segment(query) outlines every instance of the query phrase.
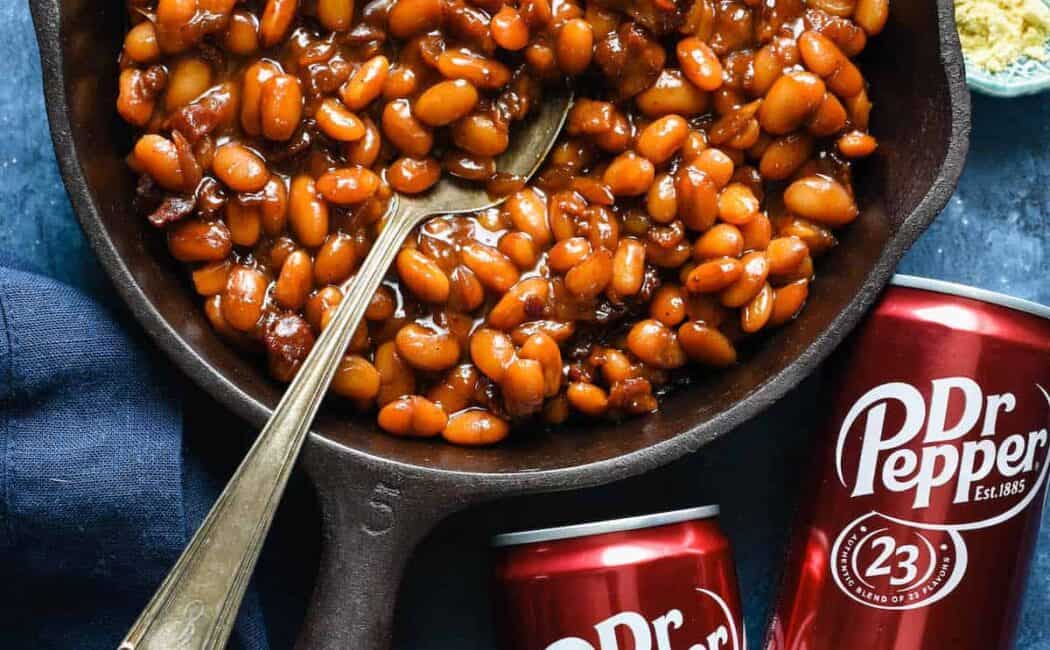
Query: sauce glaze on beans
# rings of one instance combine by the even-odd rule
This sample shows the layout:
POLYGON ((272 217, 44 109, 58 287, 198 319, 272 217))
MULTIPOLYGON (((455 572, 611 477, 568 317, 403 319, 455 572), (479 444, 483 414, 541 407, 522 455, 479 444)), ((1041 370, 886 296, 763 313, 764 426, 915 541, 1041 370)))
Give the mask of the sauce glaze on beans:
POLYGON ((424 193, 446 173, 510 197, 499 210, 430 219, 409 238, 348 348, 331 390, 356 408, 376 413, 380 427, 396 436, 442 437, 462 446, 496 444, 524 421, 559 423, 570 417, 614 418, 654 411, 660 395, 696 373, 736 364, 744 340, 790 322, 805 306, 817 259, 835 245, 835 229, 847 226, 859 213, 852 186, 852 162, 877 150, 867 125, 872 107, 865 80, 853 59, 886 23, 887 2, 790 0, 321 0, 128 0, 129 29, 122 54, 117 110, 140 134, 127 162, 140 176, 137 200, 145 217, 165 232, 171 255, 188 266, 210 323, 233 345, 266 356, 272 376, 283 382, 293 378, 374 239, 393 192, 424 193), (550 84, 569 77, 578 95, 561 139, 531 186, 498 172, 496 161, 550 84))

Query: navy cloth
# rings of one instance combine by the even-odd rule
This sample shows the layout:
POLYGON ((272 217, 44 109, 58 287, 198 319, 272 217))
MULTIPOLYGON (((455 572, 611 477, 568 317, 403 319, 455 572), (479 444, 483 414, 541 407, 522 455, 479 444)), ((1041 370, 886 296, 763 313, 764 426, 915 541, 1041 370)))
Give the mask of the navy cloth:
MULTIPOLYGON (((75 289, 34 274, 0 267, 0 648, 114 649, 182 550, 216 494, 216 484, 192 456, 183 452, 179 381, 161 371, 143 344, 130 338, 101 307, 75 289)), ((245 600, 231 647, 259 649, 268 647, 259 598, 253 589, 245 600)))

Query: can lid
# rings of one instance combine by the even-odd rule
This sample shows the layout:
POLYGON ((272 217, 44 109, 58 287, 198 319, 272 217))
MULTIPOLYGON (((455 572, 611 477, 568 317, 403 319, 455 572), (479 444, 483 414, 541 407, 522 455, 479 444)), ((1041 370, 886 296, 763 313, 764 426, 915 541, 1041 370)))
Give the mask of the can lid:
POLYGON ((896 274, 891 281, 891 285, 907 288, 911 288, 958 296, 996 305, 1023 312, 1045 319, 1050 319, 1050 307, 1035 302, 961 284, 910 275, 896 274))
POLYGON ((644 529, 694 520, 711 518, 719 515, 719 505, 708 505, 700 507, 619 519, 501 534, 493 537, 490 544, 495 547, 503 547, 558 540, 591 536, 609 533, 644 529))

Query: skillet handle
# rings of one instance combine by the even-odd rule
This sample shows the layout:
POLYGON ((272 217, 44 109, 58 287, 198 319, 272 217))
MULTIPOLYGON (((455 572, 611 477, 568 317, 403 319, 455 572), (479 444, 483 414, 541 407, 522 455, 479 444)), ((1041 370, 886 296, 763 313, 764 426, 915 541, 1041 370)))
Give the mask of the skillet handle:
POLYGON ((316 486, 322 514, 322 543, 320 567, 305 622, 296 645, 297 650, 386 650, 390 647, 395 603, 405 564, 416 545, 442 519, 474 501, 468 496, 454 495, 438 486, 416 478, 385 471, 326 447, 326 443, 310 439, 304 452, 304 466, 316 486))

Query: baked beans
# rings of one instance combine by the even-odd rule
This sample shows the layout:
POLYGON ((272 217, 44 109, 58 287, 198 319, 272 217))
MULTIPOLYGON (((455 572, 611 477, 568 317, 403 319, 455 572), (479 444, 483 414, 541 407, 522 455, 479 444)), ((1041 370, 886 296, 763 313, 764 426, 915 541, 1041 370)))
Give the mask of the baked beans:
POLYGON ((164 231, 171 256, 188 266, 207 319, 224 339, 247 352, 263 351, 273 377, 289 382, 324 327, 377 234, 393 193, 423 194, 447 175, 508 198, 499 209, 431 218, 409 236, 340 363, 331 390, 355 409, 375 412, 380 428, 392 435, 443 439, 458 445, 491 445, 509 436, 517 422, 561 423, 570 417, 617 418, 654 411, 659 397, 696 366, 723 368, 737 364, 743 342, 790 323, 804 309, 820 258, 836 245, 836 233, 861 213, 853 186, 853 166, 879 149, 868 127, 873 104, 856 56, 888 22, 889 0, 700 0, 629 2, 618 0, 313 0, 198 1, 194 0, 127 0, 130 20, 120 60, 116 110, 138 133, 127 162, 140 177, 137 200, 151 223, 164 231), (544 88, 570 78, 577 100, 559 141, 530 185, 500 172, 497 161, 515 136, 515 126, 544 101, 544 88))

